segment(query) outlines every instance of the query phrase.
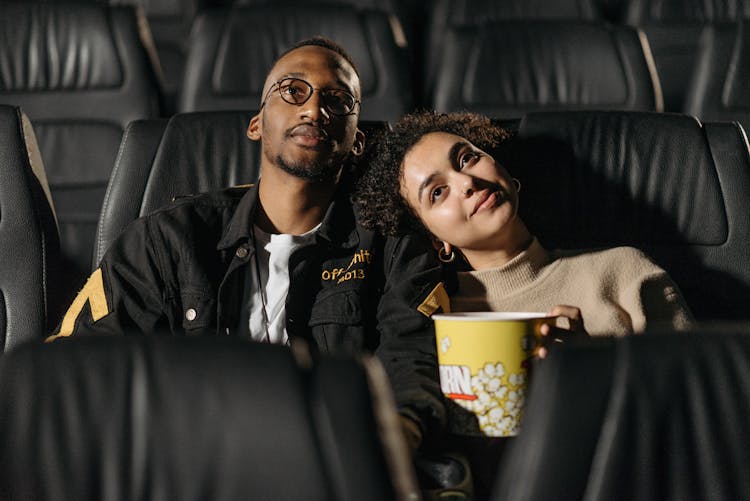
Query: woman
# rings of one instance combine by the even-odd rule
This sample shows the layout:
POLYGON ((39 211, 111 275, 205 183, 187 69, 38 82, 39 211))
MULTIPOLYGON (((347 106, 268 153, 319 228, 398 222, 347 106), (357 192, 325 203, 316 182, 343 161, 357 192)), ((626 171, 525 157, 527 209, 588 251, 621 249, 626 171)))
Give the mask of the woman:
POLYGON ((582 329, 585 317, 587 332, 592 335, 620 335, 643 331, 648 325, 665 324, 677 329, 688 326, 692 317, 677 287, 667 274, 636 249, 625 247, 593 252, 547 251, 530 232, 518 214, 520 182, 483 150, 495 146, 508 135, 502 129, 492 125, 488 118, 468 113, 439 114, 424 112, 403 117, 390 132, 386 132, 374 148, 369 166, 359 181, 356 199, 364 225, 385 234, 394 235, 417 231, 431 236, 443 262, 464 261, 470 271, 458 273, 457 288, 451 295, 452 311, 546 311, 569 318, 571 330, 582 329))

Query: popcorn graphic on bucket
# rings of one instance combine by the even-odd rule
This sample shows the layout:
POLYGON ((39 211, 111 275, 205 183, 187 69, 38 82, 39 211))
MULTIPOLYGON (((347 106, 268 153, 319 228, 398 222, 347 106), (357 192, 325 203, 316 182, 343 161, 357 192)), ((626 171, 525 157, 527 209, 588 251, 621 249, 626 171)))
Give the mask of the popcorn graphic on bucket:
POLYGON ((541 324, 554 324, 556 318, 542 313, 516 312, 472 312, 434 315, 441 386, 443 393, 455 404, 449 406, 449 426, 452 432, 464 435, 483 435, 499 437, 518 435, 520 428, 528 377, 527 370, 530 359, 539 345, 541 324))

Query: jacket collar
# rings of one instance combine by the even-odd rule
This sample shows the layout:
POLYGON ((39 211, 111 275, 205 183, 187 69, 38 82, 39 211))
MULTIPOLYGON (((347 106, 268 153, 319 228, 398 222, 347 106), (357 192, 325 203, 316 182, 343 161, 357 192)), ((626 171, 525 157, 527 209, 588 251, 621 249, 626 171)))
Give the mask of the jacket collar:
MULTIPOLYGON (((328 208, 316 236, 316 240, 323 240, 334 246, 353 247, 359 243, 359 238, 354 210, 349 197, 349 184, 346 179, 342 179, 334 195, 334 199, 328 208)), ((252 238, 252 228, 257 210, 258 198, 258 182, 250 187, 240 200, 217 246, 218 251, 235 247, 239 241, 246 241, 252 238)))

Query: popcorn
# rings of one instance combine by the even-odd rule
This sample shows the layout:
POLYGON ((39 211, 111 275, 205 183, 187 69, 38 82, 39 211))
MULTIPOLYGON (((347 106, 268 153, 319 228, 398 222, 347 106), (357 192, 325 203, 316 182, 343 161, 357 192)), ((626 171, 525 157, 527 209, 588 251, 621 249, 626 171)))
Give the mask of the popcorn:
POLYGON ((524 387, 526 380, 526 376, 524 368, 515 373, 507 373, 502 363, 486 363, 470 380, 472 394, 477 397, 473 400, 463 399, 454 400, 457 404, 476 415, 480 427, 483 433, 490 436, 506 436, 518 434, 525 394, 524 387))

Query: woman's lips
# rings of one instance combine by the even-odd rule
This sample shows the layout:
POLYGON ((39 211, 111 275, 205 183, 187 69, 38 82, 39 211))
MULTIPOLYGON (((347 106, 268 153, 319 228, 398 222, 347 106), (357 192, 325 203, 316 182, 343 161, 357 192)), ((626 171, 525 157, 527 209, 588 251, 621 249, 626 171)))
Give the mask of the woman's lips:
POLYGON ((484 210, 492 208, 500 204, 504 199, 500 191, 495 191, 491 192, 486 190, 480 193, 472 215, 484 210))

